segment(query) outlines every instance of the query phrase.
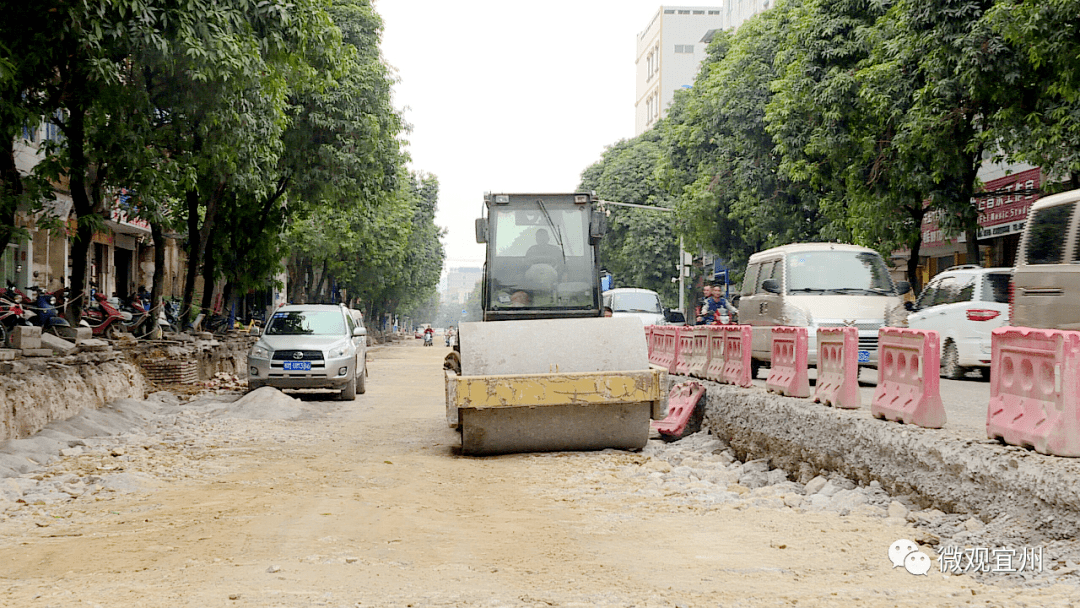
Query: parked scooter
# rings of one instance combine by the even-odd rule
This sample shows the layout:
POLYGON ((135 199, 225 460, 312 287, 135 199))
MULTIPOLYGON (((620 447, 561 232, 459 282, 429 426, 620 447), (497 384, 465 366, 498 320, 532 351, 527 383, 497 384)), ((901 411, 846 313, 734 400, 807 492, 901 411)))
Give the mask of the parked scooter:
POLYGON ((126 330, 137 338, 143 338, 149 335, 152 331, 154 327, 154 323, 146 305, 137 297, 131 297, 123 301, 118 309, 121 313, 130 315, 130 319, 124 320, 124 326, 126 330))
POLYGON ((103 336, 110 339, 119 339, 121 333, 127 330, 124 324, 124 315, 105 298, 100 292, 94 291, 93 296, 95 303, 84 310, 81 324, 91 328, 94 336, 103 336))
POLYGON ((34 295, 34 304, 30 307, 37 315, 30 321, 35 325, 41 326, 43 332, 47 332, 59 335, 61 327, 70 327, 70 323, 59 312, 56 306, 56 298, 53 294, 46 292, 38 287, 31 288, 31 290, 34 295))
POLYGON ((21 302, 16 302, 9 298, 9 294, 4 290, 0 290, 0 348, 7 347, 8 337, 16 326, 27 325, 28 321, 24 318, 25 312, 22 306, 21 302))

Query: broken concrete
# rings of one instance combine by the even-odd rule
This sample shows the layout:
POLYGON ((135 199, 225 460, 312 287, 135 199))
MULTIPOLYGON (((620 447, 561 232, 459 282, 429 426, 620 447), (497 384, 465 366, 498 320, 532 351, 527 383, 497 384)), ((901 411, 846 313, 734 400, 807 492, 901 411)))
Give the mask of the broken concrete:
MULTIPOLYGON (((771 395, 759 389, 744 389, 707 382, 705 424, 712 434, 731 445, 740 460, 767 459, 772 467, 784 469, 793 478, 805 483, 834 471, 865 485, 877 480, 890 494, 907 496, 914 504, 947 512, 977 514, 983 521, 1006 515, 1029 522, 1032 528, 1050 540, 1074 536, 1080 529, 1080 460, 1045 455, 949 429, 927 429, 872 418, 868 408, 856 410, 833 409, 807 400, 771 395)), ((673 376, 669 382, 678 382, 682 377, 673 376)))

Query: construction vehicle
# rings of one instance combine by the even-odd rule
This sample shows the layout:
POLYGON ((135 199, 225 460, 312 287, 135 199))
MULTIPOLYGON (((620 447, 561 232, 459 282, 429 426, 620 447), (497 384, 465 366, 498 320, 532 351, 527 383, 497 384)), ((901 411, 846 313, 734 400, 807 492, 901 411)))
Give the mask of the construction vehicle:
POLYGON ((476 220, 476 241, 487 245, 481 291, 483 322, 461 322, 455 349, 446 359, 446 399, 448 424, 460 431, 462 454, 470 455, 542 451, 617 449, 642 449, 648 440, 650 419, 662 417, 666 404, 666 371, 649 365, 644 328, 639 318, 603 318, 598 247, 607 225, 594 193, 565 194, 485 194, 485 216, 476 220))

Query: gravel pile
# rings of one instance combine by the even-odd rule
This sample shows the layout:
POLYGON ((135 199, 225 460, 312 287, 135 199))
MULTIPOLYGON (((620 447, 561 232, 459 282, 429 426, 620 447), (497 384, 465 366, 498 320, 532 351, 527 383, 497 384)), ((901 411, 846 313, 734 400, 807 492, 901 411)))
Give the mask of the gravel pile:
POLYGON ((269 387, 243 395, 239 393, 209 395, 184 399, 165 391, 152 394, 146 401, 122 400, 100 409, 89 409, 68 420, 52 423, 32 438, 0 442, 0 522, 10 518, 44 516, 48 508, 113 493, 137 492, 160 486, 173 479, 212 476, 223 471, 208 458, 211 451, 243 451, 251 440, 269 440, 283 445, 294 442, 316 440, 311 430, 287 423, 325 414, 326 403, 298 400, 269 387))

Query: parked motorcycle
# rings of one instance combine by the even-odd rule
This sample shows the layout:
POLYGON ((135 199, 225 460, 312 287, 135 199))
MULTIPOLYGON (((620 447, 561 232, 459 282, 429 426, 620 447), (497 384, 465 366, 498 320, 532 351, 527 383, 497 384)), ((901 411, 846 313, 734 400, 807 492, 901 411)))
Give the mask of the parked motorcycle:
POLYGON ((52 293, 46 292, 38 287, 31 288, 34 303, 30 306, 37 315, 30 321, 35 325, 42 326, 42 331, 59 335, 61 327, 70 327, 70 323, 59 312, 56 305, 57 299, 52 293))
POLYGON ((81 324, 91 328, 94 336, 103 336, 110 339, 119 339, 120 335, 127 329, 124 323, 124 315, 105 298, 100 292, 94 291, 93 296, 94 304, 87 307, 84 311, 81 324))
POLYGON ((22 306, 21 302, 16 302, 11 299, 5 290, 0 290, 0 324, 0 348, 6 347, 8 342, 8 338, 14 327, 22 325, 27 325, 28 321, 24 318, 25 312, 22 306))
POLYGON ((139 297, 131 297, 121 303, 119 310, 122 314, 126 313, 131 315, 130 319, 124 321, 123 325, 127 331, 139 339, 149 336, 154 328, 154 322, 149 313, 148 308, 139 297))

